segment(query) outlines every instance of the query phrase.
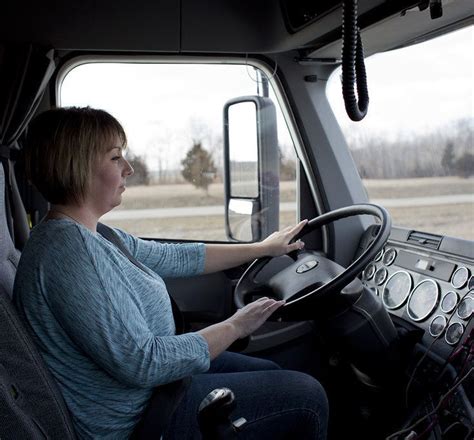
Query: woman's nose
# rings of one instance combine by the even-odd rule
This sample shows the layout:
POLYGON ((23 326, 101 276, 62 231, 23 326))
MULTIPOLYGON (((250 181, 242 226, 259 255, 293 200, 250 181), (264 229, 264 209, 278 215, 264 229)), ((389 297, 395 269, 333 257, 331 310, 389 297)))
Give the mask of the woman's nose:
POLYGON ((124 174, 128 176, 129 176, 133 175, 134 171, 134 170, 130 163, 126 160, 125 159, 125 163, 124 174))

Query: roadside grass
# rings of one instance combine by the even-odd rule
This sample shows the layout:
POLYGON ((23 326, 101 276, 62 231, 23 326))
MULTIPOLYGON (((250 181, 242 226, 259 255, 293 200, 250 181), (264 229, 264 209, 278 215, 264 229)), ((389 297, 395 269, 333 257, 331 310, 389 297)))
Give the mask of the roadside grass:
MULTIPOLYGON (((474 208, 472 204, 456 204, 454 205, 426 206, 389 209, 392 219, 393 225, 443 235, 449 235, 474 241, 474 208)), ((119 227, 137 236, 158 238, 219 241, 227 241, 223 216, 197 216, 192 217, 128 220, 113 220, 106 222, 112 226, 119 227)), ((280 213, 280 228, 294 224, 296 220, 296 212, 288 211, 280 213)))
MULTIPOLYGON (((394 225, 442 235, 447 235, 474 240, 474 205, 468 203, 447 205, 402 207, 389 209, 394 225)), ((107 223, 122 228, 136 235, 147 237, 179 239, 227 241, 223 216, 212 216, 203 216, 155 219, 111 220, 107 223)), ((122 205, 116 209, 136 209, 223 205, 223 184, 210 184, 208 195, 189 184, 174 184, 170 185, 137 186, 128 188, 124 194, 122 205)), ((464 179, 457 177, 439 177, 432 178, 378 180, 365 180, 364 183, 370 197, 374 199, 382 199, 420 197, 454 194, 474 194, 474 179, 464 179)), ((281 182, 281 202, 295 201, 295 182, 281 182)), ((280 227, 294 224, 296 220, 295 211, 280 212, 280 227)))
POLYGON ((435 177, 402 179, 389 179, 385 180, 379 179, 367 179, 363 180, 365 187, 371 199, 396 198, 425 197, 435 196, 465 194, 474 194, 474 179, 451 176, 445 177, 435 177))
MULTIPOLYGON (((194 206, 222 206, 224 203, 224 188, 222 183, 211 184, 207 195, 202 189, 196 189, 192 184, 183 184, 151 185, 146 186, 144 185, 128 187, 123 195, 122 205, 116 209, 136 209, 159 208, 170 208, 194 206)), ((291 182, 282 182, 280 186, 280 198, 282 202, 290 201, 294 201, 296 196, 295 181, 291 182)))
MULTIPOLYGON (((204 191, 186 183, 187 184, 177 184, 138 186, 128 187, 123 196, 122 205, 116 209, 172 208, 176 207, 223 205, 224 197, 223 183, 210 184, 208 196, 204 191)), ((447 177, 399 179, 382 180, 378 179, 364 179, 364 184, 370 198, 374 199, 393 198, 425 197, 441 195, 470 194, 474 193, 474 179, 465 179, 458 177, 447 177)), ((280 183, 280 201, 285 202, 295 201, 296 193, 295 181, 285 181, 280 183)))
MULTIPOLYGON (((121 220, 113 220, 107 221, 108 225, 126 230, 128 232, 141 237, 209 241, 228 241, 225 232, 224 216, 197 216, 195 217, 165 218, 157 219, 121 220)), ((280 212, 280 228, 295 224, 296 220, 296 213, 291 211, 280 212)))
POLYGON ((389 212, 392 217, 392 224, 396 226, 400 226, 416 230, 442 235, 447 235, 470 240, 474 240, 474 205, 467 203, 465 204, 438 205, 436 206, 418 206, 406 208, 388 208, 389 212))

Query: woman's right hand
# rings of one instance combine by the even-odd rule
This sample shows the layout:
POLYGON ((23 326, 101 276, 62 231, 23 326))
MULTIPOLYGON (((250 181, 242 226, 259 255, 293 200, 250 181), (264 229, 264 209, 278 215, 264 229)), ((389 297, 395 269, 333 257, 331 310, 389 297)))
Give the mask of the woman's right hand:
POLYGON ((265 297, 251 303, 240 309, 226 321, 235 327, 239 339, 243 338, 250 335, 256 330, 280 307, 284 305, 285 301, 278 301, 265 297))
POLYGON ((231 345, 235 341, 250 335, 256 330, 280 307, 286 302, 284 301, 278 301, 264 297, 253 302, 240 309, 233 315, 224 321, 204 328, 198 331, 206 340, 208 344, 210 359, 214 359, 231 345))

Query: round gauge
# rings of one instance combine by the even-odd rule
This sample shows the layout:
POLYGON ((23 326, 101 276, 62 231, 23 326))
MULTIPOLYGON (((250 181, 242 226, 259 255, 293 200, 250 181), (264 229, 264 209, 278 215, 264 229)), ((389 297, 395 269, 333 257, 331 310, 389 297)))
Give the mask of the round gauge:
POLYGON ((371 287, 370 289, 373 293, 374 295, 379 296, 379 292, 378 288, 374 287, 371 287))
POLYGON ((471 276, 468 283, 468 288, 469 290, 473 290, 474 288, 474 275, 471 275, 471 276))
POLYGON ((376 255, 374 260, 377 262, 381 260, 384 252, 384 249, 381 249, 376 255))
POLYGON ((374 277, 374 282, 376 285, 380 285, 384 283, 387 278, 388 274, 388 271, 384 268, 380 268, 375 272, 374 277))
POLYGON ((386 250, 383 257, 383 263, 388 266, 392 264, 394 261, 397 255, 397 251, 393 248, 390 248, 386 250))
POLYGON ((453 345, 458 343, 461 338, 464 331, 464 326, 460 323, 457 322, 450 324, 447 330, 446 329, 445 339, 448 344, 453 345))
POLYGON ((430 324, 429 331, 432 337, 438 337, 442 334, 446 327, 447 322, 445 317, 441 315, 436 315, 432 320, 430 324))
POLYGON ((459 267, 454 273, 451 280, 451 284, 457 289, 464 287, 468 280, 470 275, 469 270, 465 267, 459 267))
POLYGON ((410 274, 404 271, 399 271, 392 274, 386 283, 383 289, 382 296, 382 300, 385 306, 389 309, 395 309, 403 305, 407 298, 411 290, 412 286, 412 279, 410 274))
POLYGON ((421 282, 414 288, 409 298, 407 306, 407 310, 409 317, 415 321, 420 321, 425 319, 433 312, 439 301, 439 289, 438 284, 434 281, 430 279, 421 282))
POLYGON ((466 295, 461 301, 458 307, 457 311, 457 315, 464 320, 468 320, 472 314, 473 313, 474 305, 474 297, 470 295, 466 295))
POLYGON ((448 313, 452 312, 456 306, 458 302, 458 295, 457 293, 453 291, 449 291, 444 295, 442 300, 441 303, 441 309, 443 312, 448 313))
POLYGON ((370 280, 374 275, 376 270, 376 266, 373 264, 371 263, 367 265, 367 266, 364 270, 362 275, 365 280, 370 280))

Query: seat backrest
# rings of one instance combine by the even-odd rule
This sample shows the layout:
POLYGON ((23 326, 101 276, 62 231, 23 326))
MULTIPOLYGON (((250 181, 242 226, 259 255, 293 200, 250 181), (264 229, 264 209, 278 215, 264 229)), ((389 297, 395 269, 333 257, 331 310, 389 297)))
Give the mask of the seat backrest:
POLYGON ((47 439, 70 440, 76 438, 67 408, 60 392, 33 341, 27 325, 17 313, 11 301, 14 278, 19 259, 19 254, 12 242, 6 221, 5 202, 5 178, 2 165, 0 164, 0 325, 0 440, 47 439))
POLYGON ((7 209, 6 202, 7 192, 6 179, 3 164, 4 163, 0 162, 0 283, 4 286, 4 290, 8 293, 11 299, 13 288, 13 284, 17 266, 19 261, 20 253, 15 247, 9 231, 7 220, 7 209))

